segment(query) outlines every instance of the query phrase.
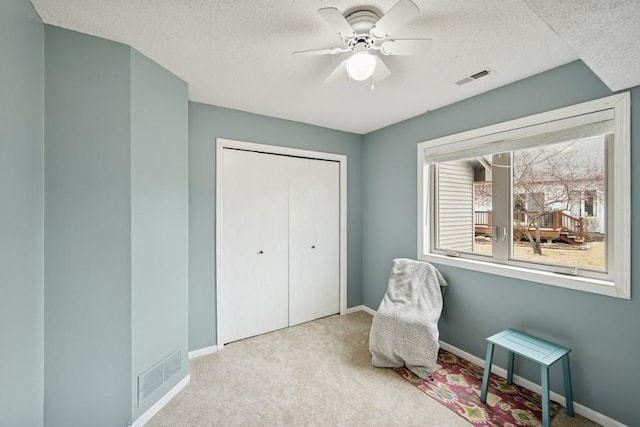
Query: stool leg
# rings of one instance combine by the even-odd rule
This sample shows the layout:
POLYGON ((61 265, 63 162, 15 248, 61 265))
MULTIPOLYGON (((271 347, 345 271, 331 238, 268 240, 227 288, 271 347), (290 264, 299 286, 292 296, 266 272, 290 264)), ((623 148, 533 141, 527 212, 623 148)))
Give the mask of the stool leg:
POLYGON ((549 408, 549 372, 547 366, 541 366, 541 374, 542 414, 542 421, 543 427, 550 427, 549 408))
POLYGON ((508 363, 507 380, 507 384, 511 385, 513 382, 514 361, 514 354, 511 350, 508 353, 508 363))
POLYGON ((489 341, 487 347, 484 372, 481 391, 481 395, 480 399, 482 403, 486 403, 486 400, 488 392, 488 387, 491 368, 494 349, 494 344, 489 341))
POLYGON ((565 393, 566 405, 566 409, 567 415, 573 417, 574 415, 571 378, 569 358, 568 352, 563 358, 563 370, 565 393))

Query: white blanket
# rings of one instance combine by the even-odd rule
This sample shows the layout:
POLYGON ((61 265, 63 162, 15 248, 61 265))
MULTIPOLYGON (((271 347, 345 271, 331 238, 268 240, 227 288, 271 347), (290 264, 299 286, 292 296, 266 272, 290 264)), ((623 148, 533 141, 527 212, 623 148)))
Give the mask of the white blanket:
POLYGON ((385 295, 373 319, 370 334, 369 348, 372 355, 372 364, 377 367, 400 367, 405 366, 419 377, 425 379, 430 376, 435 368, 439 346, 438 341, 439 337, 438 322, 441 314, 443 301, 441 288, 448 285, 437 269, 428 263, 407 259, 394 259, 388 285, 385 295))

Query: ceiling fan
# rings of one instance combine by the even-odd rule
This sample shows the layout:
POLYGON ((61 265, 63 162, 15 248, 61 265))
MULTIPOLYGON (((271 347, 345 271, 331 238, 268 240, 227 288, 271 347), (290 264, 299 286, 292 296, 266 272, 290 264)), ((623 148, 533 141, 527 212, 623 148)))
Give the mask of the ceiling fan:
POLYGON ((322 8, 317 11, 326 21, 341 37, 343 46, 293 52, 294 54, 306 56, 321 55, 332 55, 350 52, 351 56, 343 61, 325 78, 324 82, 328 83, 336 80, 346 72, 349 79, 363 81, 371 78, 373 82, 378 82, 389 76, 391 72, 379 56, 371 53, 379 52, 383 55, 426 55, 430 49, 433 40, 427 38, 417 39, 390 39, 389 36, 419 14, 419 7, 410 0, 399 0, 388 12, 381 17, 375 11, 365 8, 359 9, 345 16, 336 8, 322 8))

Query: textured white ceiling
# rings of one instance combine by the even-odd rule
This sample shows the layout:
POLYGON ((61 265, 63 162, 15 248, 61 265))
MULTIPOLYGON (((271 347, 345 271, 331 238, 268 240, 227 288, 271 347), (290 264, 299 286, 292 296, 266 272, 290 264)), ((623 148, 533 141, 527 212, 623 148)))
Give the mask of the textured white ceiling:
POLYGON ((564 0, 560 1, 538 0, 526 0, 531 9, 554 30, 604 82, 613 91, 640 85, 640 0, 564 0))
MULTIPOLYGON (((128 44, 151 58, 188 82, 190 100, 357 133, 366 133, 575 60, 579 56, 521 0, 414 0, 422 14, 392 36, 396 38, 415 38, 428 37, 434 40, 432 51, 426 57, 383 57, 393 74, 370 91, 370 84, 343 80, 328 84, 322 81, 346 55, 303 57, 291 55, 293 51, 338 46, 341 40, 317 13, 320 7, 335 7, 342 11, 352 11, 360 6, 369 6, 385 12, 395 4, 395 0, 43 0, 31 0, 44 22, 128 44), (487 68, 496 72, 462 87, 453 82, 487 68)), ((535 0, 538 14, 544 5, 552 15, 556 0, 535 0)), ((573 0, 574 9, 579 7, 583 0, 573 0)))

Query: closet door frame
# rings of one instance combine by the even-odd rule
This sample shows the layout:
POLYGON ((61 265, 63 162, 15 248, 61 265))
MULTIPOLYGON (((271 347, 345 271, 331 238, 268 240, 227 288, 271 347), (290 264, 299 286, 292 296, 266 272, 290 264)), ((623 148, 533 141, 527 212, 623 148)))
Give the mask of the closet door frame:
POLYGON ((340 251, 339 282, 340 304, 340 314, 344 315, 347 311, 346 303, 347 285, 347 156, 338 154, 299 149, 220 138, 216 138, 216 320, 217 350, 221 350, 225 344, 223 329, 224 282, 223 223, 224 208, 223 203, 224 155, 224 149, 227 148, 258 152, 268 154, 282 155, 312 159, 327 160, 339 162, 339 184, 340 188, 339 209, 339 245, 340 251))

